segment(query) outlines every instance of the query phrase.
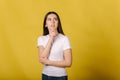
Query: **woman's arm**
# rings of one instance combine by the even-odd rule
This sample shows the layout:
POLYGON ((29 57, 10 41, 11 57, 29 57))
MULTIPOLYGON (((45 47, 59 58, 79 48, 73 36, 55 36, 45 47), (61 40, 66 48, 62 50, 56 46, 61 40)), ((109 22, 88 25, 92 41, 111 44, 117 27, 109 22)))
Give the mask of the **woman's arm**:
POLYGON ((49 39, 47 44, 45 48, 43 46, 39 46, 38 48, 39 58, 48 58, 50 51, 53 41, 53 38, 51 36, 50 39, 49 39))
POLYGON ((70 49, 68 49, 64 51, 64 60, 60 61, 53 61, 49 60, 46 58, 42 59, 44 58, 41 59, 42 63, 47 65, 61 67, 70 67, 72 64, 72 50, 70 49))
POLYGON ((41 59, 47 59, 49 56, 52 45, 54 41, 54 39, 57 34, 58 33, 56 33, 53 31, 51 31, 49 35, 49 39, 47 44, 45 48, 43 46, 39 46, 38 48, 39 58, 39 62, 42 62, 41 59))

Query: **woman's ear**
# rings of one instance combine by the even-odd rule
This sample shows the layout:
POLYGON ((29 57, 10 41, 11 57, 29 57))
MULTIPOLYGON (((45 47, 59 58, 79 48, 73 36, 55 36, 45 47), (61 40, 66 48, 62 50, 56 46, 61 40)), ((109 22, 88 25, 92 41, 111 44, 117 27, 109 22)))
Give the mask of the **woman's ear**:
POLYGON ((47 23, 45 23, 45 27, 47 27, 47 23))
POLYGON ((47 28, 47 25, 45 25, 45 28, 47 28))

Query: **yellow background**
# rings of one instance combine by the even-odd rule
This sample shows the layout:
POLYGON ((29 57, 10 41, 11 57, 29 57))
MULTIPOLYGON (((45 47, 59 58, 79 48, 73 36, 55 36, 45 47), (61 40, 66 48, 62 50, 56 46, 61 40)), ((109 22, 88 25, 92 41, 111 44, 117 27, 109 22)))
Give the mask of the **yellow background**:
POLYGON ((45 14, 49 11, 56 11, 59 15, 60 16, 64 32, 70 38, 72 46, 73 52, 73 63, 72 67, 67 69, 69 77, 69 80, 98 80, 96 79, 106 80, 111 79, 116 80, 120 80, 120 76, 119 78, 120 72, 120 0, 0 0, 0 80, 41 80, 41 75, 42 67, 43 67, 38 61, 38 52, 36 46, 37 44, 37 40, 38 36, 42 35, 42 27, 43 21, 45 14))

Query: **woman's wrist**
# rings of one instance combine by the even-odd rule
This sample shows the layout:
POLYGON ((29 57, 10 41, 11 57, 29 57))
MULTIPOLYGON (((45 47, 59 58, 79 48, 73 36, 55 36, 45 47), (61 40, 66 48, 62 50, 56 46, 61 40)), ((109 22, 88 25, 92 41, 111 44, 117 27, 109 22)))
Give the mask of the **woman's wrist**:
POLYGON ((54 39, 54 37, 50 37, 49 41, 52 43, 53 43, 54 39))
POLYGON ((48 66, 50 62, 48 59, 45 64, 46 65, 48 66))

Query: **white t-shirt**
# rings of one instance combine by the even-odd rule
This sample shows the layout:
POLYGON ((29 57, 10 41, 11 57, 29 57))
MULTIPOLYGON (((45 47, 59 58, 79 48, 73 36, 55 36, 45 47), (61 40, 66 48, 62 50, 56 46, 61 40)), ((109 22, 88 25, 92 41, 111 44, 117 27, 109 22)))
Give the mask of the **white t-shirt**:
MULTIPOLYGON (((56 37, 55 36, 54 43, 52 45, 49 57, 48 58, 49 60, 54 61, 60 61, 64 59, 64 55, 63 57, 64 54, 63 51, 67 49, 70 49, 71 47, 70 42, 67 36, 63 36, 65 35, 59 33, 56 37)), ((67 74, 66 70, 65 69, 65 68, 58 67, 54 66, 48 66, 44 65, 44 68, 42 73, 47 75, 50 76, 66 76, 67 74)), ((49 39, 49 35, 45 35, 47 36, 42 36, 38 37, 38 42, 37 46, 41 46, 40 45, 44 47, 46 47, 47 43, 49 39)))

